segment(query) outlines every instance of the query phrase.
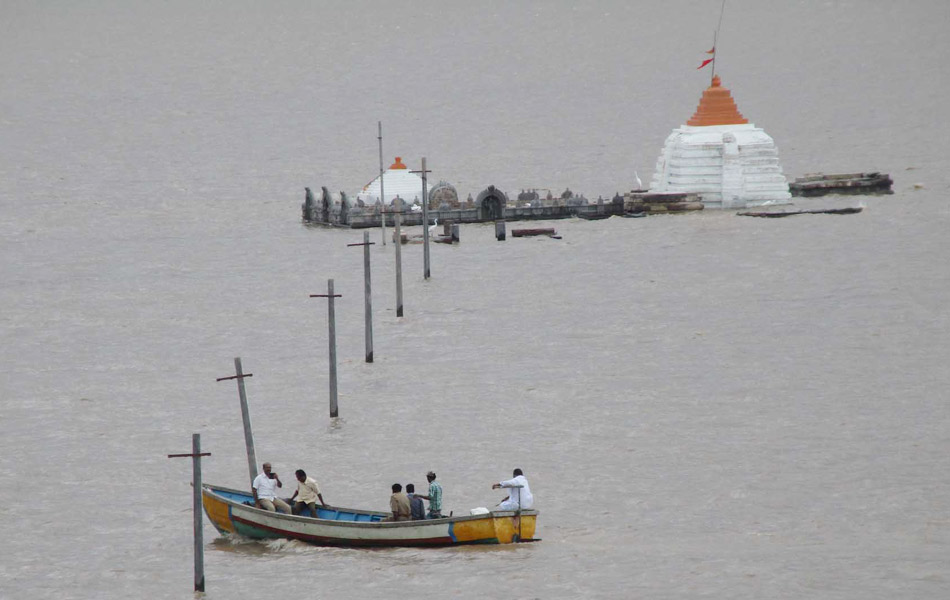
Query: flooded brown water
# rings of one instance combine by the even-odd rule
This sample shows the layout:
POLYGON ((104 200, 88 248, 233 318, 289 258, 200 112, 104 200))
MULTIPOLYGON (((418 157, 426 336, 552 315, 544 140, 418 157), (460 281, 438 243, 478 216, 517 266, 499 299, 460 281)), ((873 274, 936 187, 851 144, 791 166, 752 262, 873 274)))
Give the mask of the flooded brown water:
POLYGON ((246 486, 243 436, 234 383, 215 383, 243 357, 258 454, 286 478, 300 466, 317 478, 329 503, 385 510, 391 482, 421 484, 431 468, 444 484, 446 509, 460 513, 501 500, 490 484, 523 467, 539 508, 541 543, 506 547, 358 550, 227 539, 204 527, 207 597, 460 598, 945 598, 950 590, 950 475, 948 210, 950 132, 944 114, 950 6, 943 2, 728 2, 720 41, 719 72, 744 115, 775 138, 786 175, 882 169, 895 177, 894 196, 809 199, 796 208, 865 206, 859 215, 750 219, 731 212, 553 223, 563 239, 494 239, 491 225, 462 227, 460 245, 432 247, 432 279, 422 280, 422 248, 404 246, 406 317, 395 318, 393 245, 373 246, 375 364, 363 362, 362 264, 356 231, 305 229, 298 220, 304 185, 354 192, 377 173, 376 120, 383 120, 386 154, 418 167, 420 157, 464 196, 494 184, 514 197, 521 188, 571 189, 594 198, 633 188, 634 171, 647 183, 664 138, 691 115, 710 74, 695 69, 709 46, 720 3, 675 1, 646 6, 608 3, 430 4, 322 3, 311 5, 7 3, 0 38, 0 254, 0 356, 1 598, 185 598, 192 590, 190 467, 165 455, 189 450, 191 433, 202 434, 205 481, 246 486), (324 292, 328 277, 337 282, 341 422, 327 418, 326 304, 307 295, 324 292))

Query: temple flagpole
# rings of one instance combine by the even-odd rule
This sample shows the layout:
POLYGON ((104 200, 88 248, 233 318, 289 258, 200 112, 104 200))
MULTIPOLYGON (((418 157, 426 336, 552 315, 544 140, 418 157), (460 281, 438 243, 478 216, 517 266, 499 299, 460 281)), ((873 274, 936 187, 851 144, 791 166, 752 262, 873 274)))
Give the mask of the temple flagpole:
POLYGON ((720 17, 714 36, 712 67, 711 81, 710 85, 712 85, 713 79, 716 75, 716 56, 718 49, 718 35, 720 31, 723 17, 725 4, 726 0, 722 0, 720 15, 720 17))

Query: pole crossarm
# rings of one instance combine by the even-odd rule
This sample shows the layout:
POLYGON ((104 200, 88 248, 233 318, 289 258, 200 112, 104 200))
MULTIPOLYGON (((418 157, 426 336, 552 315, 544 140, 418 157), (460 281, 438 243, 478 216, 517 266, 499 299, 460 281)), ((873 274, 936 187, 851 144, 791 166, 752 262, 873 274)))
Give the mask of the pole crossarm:
POLYGON ((327 294, 312 294, 308 296, 311 298, 327 298, 331 297, 335 298, 342 297, 342 295, 334 294, 333 295, 327 294))
POLYGON ((217 382, 229 380, 240 379, 253 376, 253 374, 249 373, 248 374, 244 374, 225 377, 217 378, 216 381, 217 382))
POLYGON ((358 246, 376 245, 375 244, 375 242, 366 242, 362 243, 355 243, 347 244, 347 247, 358 246))
POLYGON ((192 457, 211 456, 211 453, 188 453, 184 454, 171 454, 167 455, 168 458, 187 457, 192 457))

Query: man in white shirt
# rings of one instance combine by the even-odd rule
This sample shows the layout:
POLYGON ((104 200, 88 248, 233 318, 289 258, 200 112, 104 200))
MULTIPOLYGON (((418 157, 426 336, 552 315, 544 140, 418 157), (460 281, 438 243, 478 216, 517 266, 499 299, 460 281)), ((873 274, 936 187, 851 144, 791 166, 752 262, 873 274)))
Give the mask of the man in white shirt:
POLYGON ((509 510, 530 509, 533 505, 533 497, 528 482, 520 468, 516 468, 513 472, 513 478, 508 480, 493 484, 492 489, 507 488, 511 490, 508 496, 499 503, 497 510, 509 510))
POLYGON ((308 476, 304 470, 298 469, 295 473, 298 483, 297 489, 291 497, 293 512, 299 515, 303 513, 304 509, 309 509, 312 517, 317 518, 316 502, 318 499, 322 506, 327 506, 319 490, 317 483, 313 478, 308 476))
POLYGON ((254 497, 255 505, 265 510, 273 512, 278 511, 287 514, 291 514, 291 508, 286 502, 276 496, 276 489, 282 487, 282 483, 276 473, 272 472, 270 463, 263 463, 262 467, 263 473, 259 474, 254 480, 252 486, 252 492, 254 497))

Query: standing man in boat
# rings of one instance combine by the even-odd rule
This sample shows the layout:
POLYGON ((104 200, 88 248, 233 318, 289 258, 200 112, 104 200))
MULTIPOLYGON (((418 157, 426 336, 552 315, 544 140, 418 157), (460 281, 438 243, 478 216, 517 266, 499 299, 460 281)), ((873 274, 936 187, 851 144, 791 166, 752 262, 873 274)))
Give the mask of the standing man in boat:
POLYGON ((440 484, 435 481, 437 475, 432 471, 427 472, 427 479, 429 483, 429 495, 417 494, 415 496, 429 501, 429 511, 426 518, 430 519, 441 518, 442 498, 442 488, 440 484))
POLYGON ((520 468, 516 468, 513 472, 513 478, 509 480, 503 481, 493 484, 492 489, 508 488, 512 489, 509 495, 500 502, 498 506, 498 510, 511 510, 530 509, 533 505, 533 497, 528 482, 520 468))
POLYGON ((277 488, 282 487, 282 483, 276 473, 272 472, 271 463, 263 463, 262 468, 264 472, 260 474, 253 480, 252 489, 255 505, 265 510, 273 512, 278 511, 287 514, 291 514, 291 507, 283 500, 277 497, 276 492, 277 488))

